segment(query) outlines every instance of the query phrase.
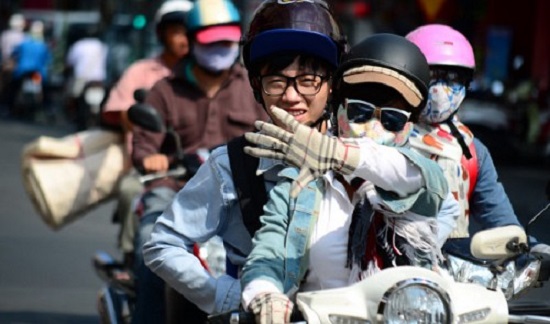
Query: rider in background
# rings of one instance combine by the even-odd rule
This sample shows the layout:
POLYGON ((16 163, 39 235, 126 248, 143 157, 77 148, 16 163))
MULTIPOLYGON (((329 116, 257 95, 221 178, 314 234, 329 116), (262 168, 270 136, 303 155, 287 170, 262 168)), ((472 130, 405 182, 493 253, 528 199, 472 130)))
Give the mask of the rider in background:
POLYGON ((104 85, 107 75, 107 70, 106 66, 107 62, 108 47, 100 38, 99 28, 95 26, 86 29, 81 37, 69 47, 66 57, 66 70, 70 72, 67 84, 67 109, 70 117, 74 117, 77 125, 77 129, 81 130, 86 128, 85 114, 82 114, 78 107, 78 99, 81 95, 88 84, 92 82, 96 82, 104 85))
POLYGON ((7 116, 9 113, 9 96, 11 96, 8 85, 11 81, 12 76, 12 72, 15 66, 14 62, 11 56, 14 48, 22 42, 25 36, 24 31, 26 22, 24 17, 22 14, 16 13, 11 16, 8 24, 9 28, 3 31, 0 35, 0 50, 1 48, 0 64, 0 116, 7 116))
POLYGON ((172 75, 174 66, 189 53, 189 45, 185 20, 185 15, 193 6, 192 2, 185 0, 171 0, 163 3, 155 15, 156 32, 157 38, 162 47, 162 51, 155 57, 143 59, 135 62, 129 66, 111 90, 108 98, 103 108, 102 119, 104 124, 122 129, 124 134, 127 155, 125 160, 126 164, 126 175, 120 179, 118 187, 118 206, 113 219, 120 224, 120 230, 118 236, 118 244, 124 255, 124 264, 129 267, 133 266, 134 240, 134 234, 137 229, 137 217, 135 213, 133 201, 143 192, 143 185, 138 181, 139 173, 131 166, 132 138, 132 125, 127 118, 127 110, 135 103, 134 91, 140 89, 149 90, 156 82, 165 77, 172 75))
POLYGON ((43 23, 40 21, 34 21, 28 28, 23 41, 16 46, 11 54, 14 65, 11 80, 6 91, 7 100, 9 108, 12 109, 15 102, 16 94, 22 85, 23 77, 30 73, 39 72, 43 88, 48 76, 48 72, 52 57, 51 52, 48 46, 44 41, 43 36, 43 23))
POLYGON ((9 28, 1 33, 0 37, 1 59, 0 61, 5 65, 11 57, 14 48, 22 42, 25 36, 24 30, 26 23, 25 18, 22 14, 16 13, 10 16, 9 24, 9 28))
MULTIPOLYGON (((144 257, 149 267, 169 284, 204 311, 212 315, 239 308, 241 289, 238 276, 245 259, 252 247, 251 238, 253 234, 247 225, 252 216, 251 224, 259 223, 257 215, 243 215, 240 205, 239 191, 235 179, 235 171, 229 159, 228 146, 224 145, 214 150, 207 161, 201 166, 196 174, 177 195, 155 224, 151 238, 144 247, 144 257), (217 235, 222 238, 231 266, 239 269, 216 278, 204 270, 192 249, 195 242, 204 242, 217 235)), ((242 56, 249 75, 251 89, 264 108, 276 105, 295 115, 299 122, 325 132, 329 126, 327 106, 333 74, 347 45, 346 40, 326 2, 317 0, 283 3, 277 0, 267 0, 262 3, 255 12, 243 40, 242 56), (274 91, 265 92, 277 84, 282 86, 274 91)), ((277 174, 285 167, 281 161, 262 158, 254 160, 255 166, 241 168, 244 177, 250 176, 256 196, 252 200, 259 204, 260 212, 264 202, 259 200, 281 179, 277 174), (258 180, 262 188, 256 189, 255 185, 258 180)), ((242 162, 248 157, 240 147, 242 162)))
MULTIPOLYGON (((427 105, 422 111, 410 141, 411 147, 437 161, 444 171, 453 195, 461 207, 461 215, 458 220, 457 228, 451 234, 450 238, 467 237, 476 228, 469 224, 470 220, 483 229, 512 225, 520 225, 498 176, 490 154, 487 148, 457 117, 457 112, 466 95, 466 91, 474 75, 475 61, 473 49, 466 37, 450 26, 438 24, 420 26, 405 37, 418 46, 426 57, 430 66, 431 78, 427 105)), ((550 254, 550 246, 539 243, 531 237, 534 251, 550 254)))
MULTIPOLYGON (((187 14, 187 27, 191 49, 190 56, 175 67, 174 75, 157 82, 147 95, 146 102, 157 110, 167 127, 173 129, 181 141, 181 148, 184 153, 193 153, 200 149, 211 149, 253 129, 254 120, 266 119, 265 112, 255 100, 249 82, 246 71, 238 62, 241 33, 241 18, 235 5, 228 0, 198 0, 187 14)), ((154 223, 158 217, 170 203, 183 184, 171 177, 153 181, 148 185, 141 200, 143 211, 136 236, 135 254, 136 260, 137 292, 138 296, 134 322, 162 323, 164 314, 164 285, 161 279, 155 276, 143 263, 142 252, 142 243, 149 238, 154 223)), ((167 171, 174 161, 173 152, 163 145, 165 134, 154 133, 135 126, 133 142, 133 163, 136 168, 149 172, 167 171)), ((194 316, 188 315, 190 320, 194 316)))

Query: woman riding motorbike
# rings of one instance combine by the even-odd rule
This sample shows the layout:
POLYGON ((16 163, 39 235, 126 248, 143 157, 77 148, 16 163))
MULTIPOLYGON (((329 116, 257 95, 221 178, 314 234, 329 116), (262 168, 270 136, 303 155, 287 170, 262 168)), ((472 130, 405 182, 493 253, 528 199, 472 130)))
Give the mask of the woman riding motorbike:
POLYGON ((288 168, 279 173, 284 177, 271 192, 261 220, 263 226, 255 235, 252 250, 243 269, 243 306, 254 314, 258 323, 288 323, 293 305, 291 301, 295 292, 343 287, 358 281, 384 268, 406 265, 414 265, 437 270, 439 255, 437 222, 439 217, 455 218, 458 211, 452 206, 448 215, 439 212, 445 201, 456 204, 449 192, 443 173, 436 163, 413 152, 405 147, 417 116, 427 99, 429 69, 425 58, 417 47, 402 37, 390 34, 378 34, 368 38, 351 48, 339 67, 334 87, 335 103, 334 116, 337 121, 337 138, 300 125, 293 116, 273 106, 271 111, 283 127, 260 122, 255 123, 261 133, 247 133, 245 137, 259 147, 246 148, 246 152, 256 156, 282 159, 300 169, 288 168))

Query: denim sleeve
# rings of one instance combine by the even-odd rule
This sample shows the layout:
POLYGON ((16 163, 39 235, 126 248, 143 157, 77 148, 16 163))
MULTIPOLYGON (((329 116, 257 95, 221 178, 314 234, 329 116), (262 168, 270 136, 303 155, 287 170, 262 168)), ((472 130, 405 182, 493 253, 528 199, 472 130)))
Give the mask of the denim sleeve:
POLYGON ((397 213, 402 213, 406 211, 410 211, 423 216, 436 217, 440 209, 443 202, 446 198, 449 191, 446 179, 440 167, 435 162, 424 157, 417 153, 406 148, 398 148, 399 152, 405 156, 411 163, 418 167, 422 175, 424 182, 424 186, 420 188, 415 192, 405 197, 400 197, 394 192, 377 188, 377 191, 385 206, 390 210, 397 213))
POLYGON ((492 159, 486 147, 481 141, 474 139, 478 163, 478 175, 477 180, 470 202, 470 217, 484 229, 510 225, 520 225, 516 215, 515 214, 510 201, 501 182, 499 182, 497 172, 492 159))
POLYGON ((241 286, 244 288, 254 280, 261 279, 271 282, 282 292, 284 291, 285 245, 285 240, 289 221, 289 203, 290 199, 289 194, 291 187, 291 181, 287 180, 283 180, 276 185, 269 193, 268 202, 264 207, 264 214, 260 218, 262 226, 256 233, 253 240, 253 248, 243 268, 241 279, 241 286))
POLYGON ((194 242, 204 242, 218 234, 227 221, 229 205, 235 201, 234 189, 228 165, 218 163, 218 156, 215 150, 206 163, 201 166, 196 174, 177 195, 172 203, 156 221, 150 240, 143 247, 144 260, 151 270, 200 308, 209 314, 222 312, 237 308, 240 302, 240 282, 226 275, 215 278, 203 268, 199 261, 192 252, 194 242))
POLYGON ((458 203, 454 198, 451 192, 449 192, 446 199, 443 202, 440 210, 437 216, 438 234, 438 247, 442 247, 445 242, 451 233, 455 228, 457 224, 456 222, 458 218, 461 213, 460 207, 458 203))

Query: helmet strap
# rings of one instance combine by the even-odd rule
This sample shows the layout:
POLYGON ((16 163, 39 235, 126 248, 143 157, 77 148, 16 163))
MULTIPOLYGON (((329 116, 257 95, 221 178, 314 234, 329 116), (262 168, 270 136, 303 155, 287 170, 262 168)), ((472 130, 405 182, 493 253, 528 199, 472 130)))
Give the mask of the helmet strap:
POLYGON ((323 123, 324 122, 330 119, 331 114, 327 106, 325 108, 321 117, 314 122, 307 126, 313 127, 311 128, 316 128, 320 131, 323 123))

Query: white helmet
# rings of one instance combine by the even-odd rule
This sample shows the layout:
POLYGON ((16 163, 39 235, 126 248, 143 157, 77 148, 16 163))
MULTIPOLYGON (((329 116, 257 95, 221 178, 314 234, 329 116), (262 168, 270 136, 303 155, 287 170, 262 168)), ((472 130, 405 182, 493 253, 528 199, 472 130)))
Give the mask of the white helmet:
POLYGON ((25 25, 25 19, 23 15, 21 14, 14 14, 10 17, 9 24, 10 28, 13 29, 20 30, 22 31, 24 29, 25 25))
POLYGON ((186 0, 168 0, 163 3, 160 7, 156 13, 155 18, 155 23, 157 27, 162 24, 172 22, 180 22, 185 24, 185 14, 193 8, 193 2, 186 0))

